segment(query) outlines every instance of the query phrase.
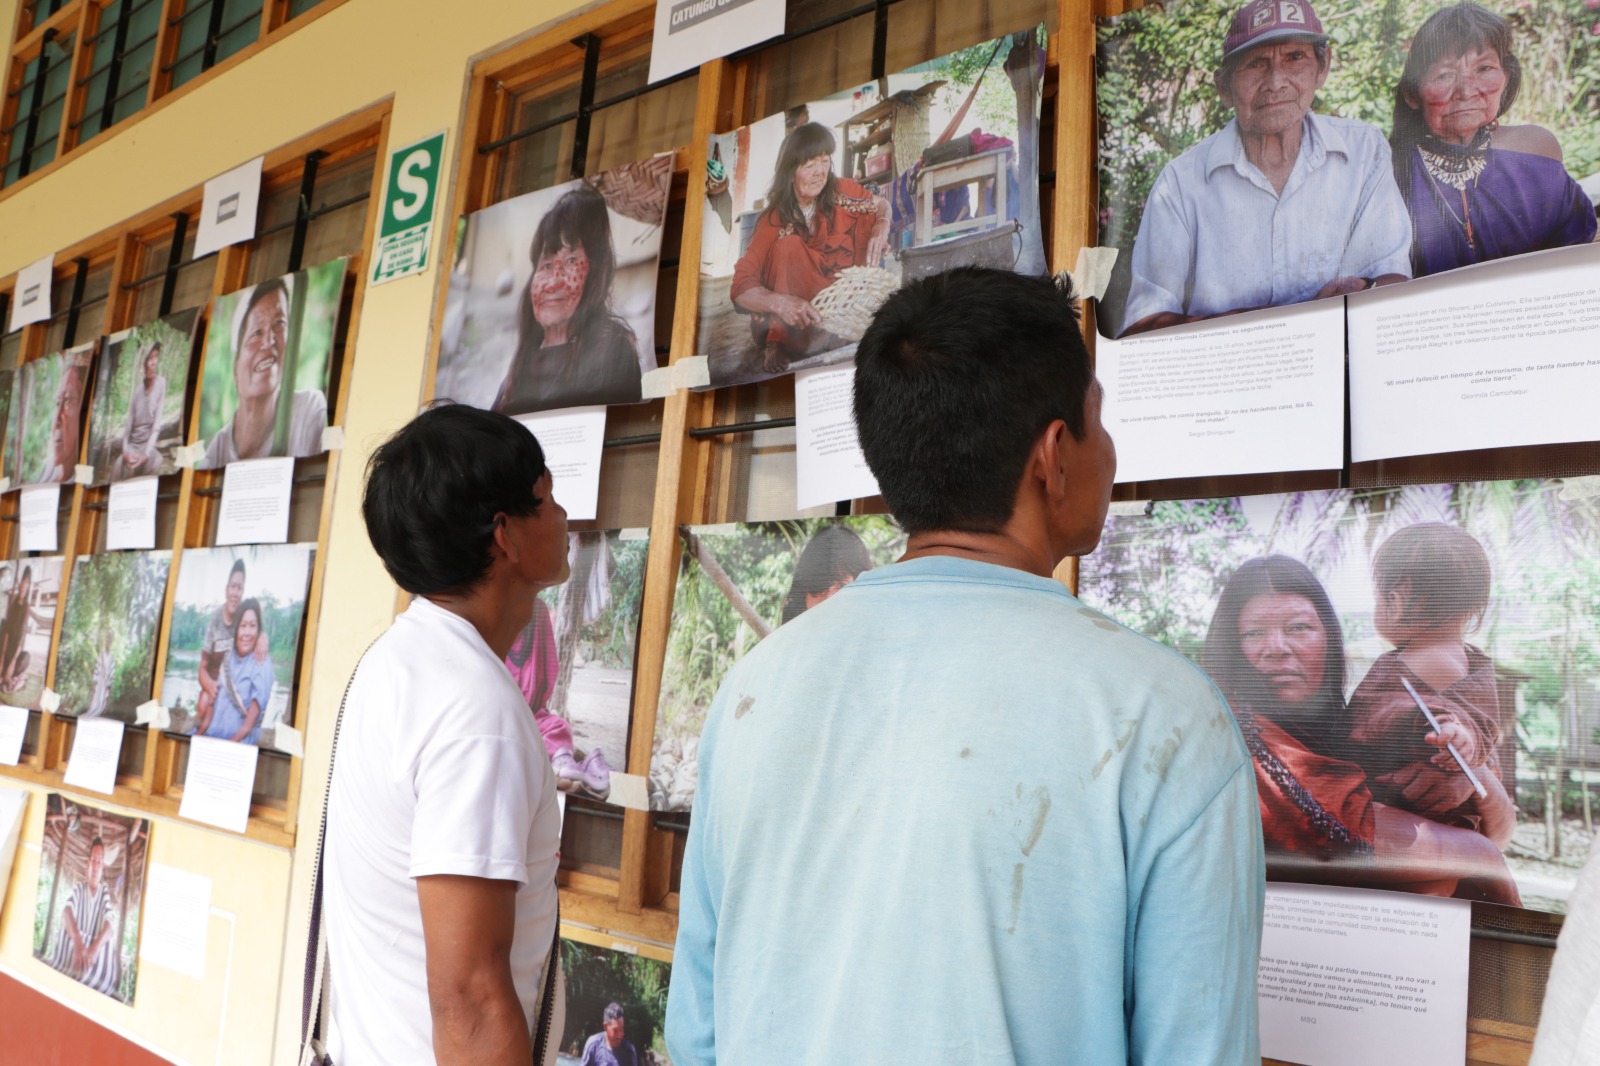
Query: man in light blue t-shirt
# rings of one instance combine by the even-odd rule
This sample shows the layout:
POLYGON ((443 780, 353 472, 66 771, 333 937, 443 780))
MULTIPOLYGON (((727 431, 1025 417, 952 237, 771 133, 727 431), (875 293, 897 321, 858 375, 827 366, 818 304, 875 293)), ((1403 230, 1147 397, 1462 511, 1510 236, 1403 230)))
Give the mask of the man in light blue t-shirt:
POLYGON ((699 751, 699 785, 683 869, 666 1038, 674 1066, 756 1063, 1257 1064, 1256 978, 1264 868, 1253 768, 1226 703, 1202 673, 1183 659, 1084 606, 1050 575, 1064 559, 1094 550, 1103 524, 1116 463, 1070 293, 1047 279, 966 267, 905 286, 878 313, 858 348, 854 408, 864 454, 909 542, 901 562, 869 572, 774 633, 732 669, 709 711, 699 751))

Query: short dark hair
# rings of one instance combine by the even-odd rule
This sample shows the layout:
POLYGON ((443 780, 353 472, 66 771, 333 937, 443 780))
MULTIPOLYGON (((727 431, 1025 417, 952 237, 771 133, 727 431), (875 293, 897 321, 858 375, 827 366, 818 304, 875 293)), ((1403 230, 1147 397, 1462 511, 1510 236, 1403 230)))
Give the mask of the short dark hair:
POLYGON ((260 601, 252 596, 243 600, 236 611, 233 625, 230 634, 234 642, 233 651, 237 654, 237 638, 241 622, 246 613, 253 611, 257 619, 258 633, 258 640, 264 629, 264 620, 260 601))
POLYGON ((854 392, 854 412, 863 453, 894 516, 909 534, 933 530, 994 532, 1010 519, 1027 459, 1040 434, 1056 419, 1063 420, 1075 438, 1084 439, 1086 399, 1093 377, 1070 282, 988 268, 963 267, 912 282, 888 297, 858 344, 854 392))
POLYGON ((823 592, 840 582, 852 579, 872 568, 871 558, 864 543, 855 531, 843 525, 829 525, 817 531, 801 551, 783 607, 780 624, 786 624, 806 611, 806 596, 823 592))
POLYGON ((624 1011, 620 1003, 614 1001, 609 1003, 604 1009, 603 1014, 603 1021, 608 1023, 614 1020, 624 1020, 624 1011))
POLYGON ((368 460, 362 510, 371 543, 397 585, 416 596, 469 590, 486 576, 492 563, 491 544, 499 516, 533 515, 545 501, 535 496, 533 486, 546 472, 544 453, 531 431, 507 415, 444 401, 423 411, 381 445, 368 460))
POLYGON ((1473 536, 1457 526, 1438 521, 1412 524, 1395 532, 1379 546, 1373 558, 1373 581, 1381 596, 1408 584, 1409 592, 1401 619, 1429 627, 1460 623, 1469 631, 1478 627, 1488 609, 1491 589, 1491 568, 1486 551, 1473 536))
POLYGON ((242 575, 246 575, 246 565, 243 558, 236 558, 230 568, 229 579, 230 581, 233 574, 237 573, 242 575))

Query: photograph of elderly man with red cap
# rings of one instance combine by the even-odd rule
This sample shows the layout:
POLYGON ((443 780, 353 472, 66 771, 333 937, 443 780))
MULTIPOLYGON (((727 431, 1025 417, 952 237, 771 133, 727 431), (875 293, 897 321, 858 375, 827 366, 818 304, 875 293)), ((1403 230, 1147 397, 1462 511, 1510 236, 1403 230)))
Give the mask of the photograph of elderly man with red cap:
POLYGON ((1411 278, 1412 223, 1393 175, 1391 150, 1384 133, 1368 122, 1314 113, 1313 99, 1329 75, 1330 47, 1320 19, 1308 0, 1251 0, 1235 12, 1213 80, 1218 95, 1234 115, 1225 126, 1172 159, 1158 177, 1147 200, 1132 255, 1132 273, 1120 332, 1138 332, 1230 313, 1338 295, 1411 278))

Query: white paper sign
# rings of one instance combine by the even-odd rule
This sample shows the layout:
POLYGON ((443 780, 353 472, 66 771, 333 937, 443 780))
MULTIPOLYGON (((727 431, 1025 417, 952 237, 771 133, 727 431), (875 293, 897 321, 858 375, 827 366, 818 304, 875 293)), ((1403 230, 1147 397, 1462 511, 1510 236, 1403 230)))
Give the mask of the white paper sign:
POLYGON ((61 486, 57 484, 24 487, 19 493, 19 545, 21 551, 56 551, 58 543, 58 523, 61 486))
POLYGON ((294 466, 293 456, 229 462, 225 470, 218 520, 216 543, 220 545, 255 543, 283 543, 287 541, 290 503, 294 466))
POLYGON ((113 794, 125 727, 123 722, 106 718, 79 718, 76 723, 72 748, 64 778, 65 784, 109 795, 113 794))
POLYGON ((152 476, 114 482, 110 485, 107 511, 106 548, 110 550, 131 549, 151 549, 155 547, 155 523, 159 477, 152 476))
POLYGON ((535 436, 544 452, 546 464, 551 471, 556 497, 572 520, 591 520, 597 516, 600 470, 603 448, 606 408, 602 405, 526 415, 518 418, 535 436))
POLYGON ((1315 1066, 1366 1066, 1378 1062, 1404 1063, 1408 1066, 1459 1066, 1466 1058, 1467 984, 1471 910, 1469 902, 1403 893, 1304 885, 1268 884, 1258 987, 1262 1056, 1315 1066))
POLYGON ((0 913, 3 913, 4 897, 4 887, 8 884, 21 834, 22 824, 30 794, 28 790, 0 786, 0 913))
POLYGON ((176 971, 197 980, 204 980, 209 911, 212 893, 212 880, 208 877, 152 862, 148 867, 140 951, 141 959, 176 971))
POLYGON ((51 310, 51 286, 53 271, 53 253, 23 268, 18 272, 10 307, 8 332, 13 332, 28 324, 49 320, 51 310))
POLYGON ((1106 391, 1101 419, 1117 445, 1118 483, 1175 478, 1340 468, 1344 458, 1344 310, 1340 300, 1322 301, 1236 316, 1115 340, 1100 338, 1096 345, 1096 371, 1106 391))
POLYGON ((785 0, 657 0, 649 79, 652 83, 784 33, 785 0))
POLYGON ((862 454, 852 412, 852 398, 854 366, 816 368, 795 373, 796 449, 796 506, 801 510, 825 503, 877 495, 880 489, 862 454))
POLYGON ((259 750, 255 745, 201 736, 191 737, 186 776, 179 813, 181 817, 239 833, 246 830, 259 750))
POLYGON ((19 764, 21 751, 25 738, 30 713, 26 708, 0 704, 0 765, 15 766, 19 764))
POLYGON ((193 257, 197 258, 228 246, 252 239, 255 235, 264 157, 257 158, 208 181, 205 186, 193 257))
POLYGON ((1455 451, 1594 440, 1600 433, 1595 400, 1600 394, 1600 245, 1586 245, 1502 262, 1351 296, 1348 302, 1352 460, 1359 461, 1455 451))

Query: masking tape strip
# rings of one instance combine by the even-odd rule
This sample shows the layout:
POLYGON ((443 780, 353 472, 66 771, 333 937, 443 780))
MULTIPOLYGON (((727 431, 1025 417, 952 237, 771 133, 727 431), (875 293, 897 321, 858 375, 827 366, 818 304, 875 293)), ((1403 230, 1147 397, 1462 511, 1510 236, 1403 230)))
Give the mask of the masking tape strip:
POLYGON ((1600 475, 1591 475, 1578 477, 1570 477, 1563 479, 1562 488, 1559 494, 1560 499, 1566 501, 1573 501, 1600 496, 1600 475))
POLYGON ((326 426, 322 432, 321 441, 323 451, 342 450, 345 444, 345 439, 342 427, 338 426, 326 426))
POLYGON ((611 950, 631 955, 638 955, 639 949, 637 945, 628 942, 613 940, 610 945, 611 950))
POLYGON ((273 738, 273 747, 277 750, 295 757, 304 758, 304 747, 302 734, 296 728, 281 722, 274 727, 273 738))
POLYGON ((1103 247, 1085 247, 1080 249, 1075 266, 1070 272, 1073 281, 1075 293, 1081 299, 1104 299, 1119 252, 1117 248, 1103 247))
POLYGON ((59 710, 62 702, 62 697, 52 689, 46 687, 41 692, 39 699, 40 709, 46 713, 54 713, 59 710))
POLYGON ((625 808, 645 811, 649 810, 648 780, 644 776, 612 771, 610 777, 609 802, 625 808))
POLYGON ((1145 517, 1151 515, 1152 505, 1151 501, 1115 501, 1110 503, 1107 514, 1111 516, 1122 516, 1145 517))
POLYGON ((0 494, 9 491, 12 487, 11 480, 7 477, 0 477, 0 494))
POLYGON ((173 453, 173 459, 176 466, 183 469, 194 468, 204 453, 203 447, 197 442, 196 444, 178 446, 173 453))
POLYGON ((663 398, 675 391, 677 387, 674 381, 674 370, 669 366, 646 372, 641 378, 641 394, 643 399, 663 398))
POLYGON ((723 523, 689 527, 690 531, 698 536, 720 536, 736 534, 739 530, 739 525, 735 523, 723 523))
POLYGON ((171 719, 169 710, 157 700, 150 700, 138 707, 135 712, 135 724, 149 726, 159 731, 163 731, 171 727, 171 719))
POLYGON ((647 540, 649 536, 649 531, 648 527, 631 527, 618 530, 619 540, 624 542, 633 541, 647 540))
POLYGON ((77 464, 75 467, 75 482, 81 485, 88 486, 94 483, 94 470, 93 466, 85 464, 77 464))
POLYGON ((708 357, 703 354, 682 359, 671 366, 675 385, 680 388, 690 389, 710 386, 710 379, 708 357))

